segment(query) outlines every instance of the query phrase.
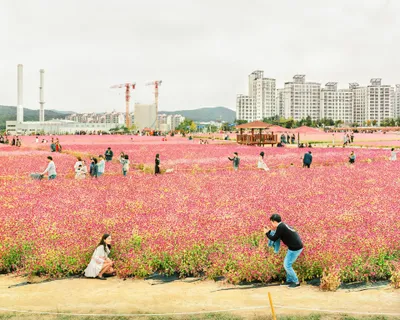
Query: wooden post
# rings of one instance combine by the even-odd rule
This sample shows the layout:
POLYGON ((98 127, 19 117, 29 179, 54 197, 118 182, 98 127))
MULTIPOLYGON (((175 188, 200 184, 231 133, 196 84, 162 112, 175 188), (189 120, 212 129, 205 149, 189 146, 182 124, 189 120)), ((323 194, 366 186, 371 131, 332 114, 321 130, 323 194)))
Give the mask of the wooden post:
POLYGON ((276 320, 276 317, 273 305, 271 294, 269 291, 268 294, 270 305, 272 315, 272 319, 275 320, 276 320))

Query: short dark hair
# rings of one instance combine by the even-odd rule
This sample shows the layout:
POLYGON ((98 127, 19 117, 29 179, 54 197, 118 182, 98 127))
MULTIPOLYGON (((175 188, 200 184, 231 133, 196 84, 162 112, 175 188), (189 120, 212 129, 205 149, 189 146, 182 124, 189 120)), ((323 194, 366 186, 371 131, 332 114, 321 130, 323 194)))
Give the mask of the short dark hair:
POLYGON ((49 156, 46 158, 52 161, 54 159, 50 156, 49 156))
POLYGON ((270 221, 274 221, 280 223, 281 221, 281 216, 278 214, 272 214, 270 218, 270 221))
POLYGON ((394 151, 394 148, 392 148, 391 151, 394 151))
POLYGON ((238 153, 236 152, 233 153, 236 155, 238 155, 238 153))
POLYGON ((311 150, 310 152, 309 150, 309 154, 312 154, 311 150))

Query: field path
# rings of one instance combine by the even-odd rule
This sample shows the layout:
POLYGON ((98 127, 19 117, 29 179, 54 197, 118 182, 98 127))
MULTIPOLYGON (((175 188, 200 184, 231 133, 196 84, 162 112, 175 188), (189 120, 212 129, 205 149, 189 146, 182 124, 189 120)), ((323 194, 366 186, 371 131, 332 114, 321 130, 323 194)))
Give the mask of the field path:
MULTIPOLYGON (((7 287, 26 281, 27 279, 7 276, 0 276, 0 309, 4 308, 16 310, 44 311, 82 313, 160 313, 203 312, 241 308, 268 306, 268 292, 271 292, 277 314, 308 314, 312 312, 300 309, 338 310, 344 313, 365 313, 400 314, 400 291, 387 287, 378 289, 353 292, 342 290, 336 292, 321 292, 315 287, 305 285, 297 289, 292 289, 276 286, 236 286, 210 281, 190 281, 190 279, 167 282, 152 280, 133 280, 109 279, 105 281, 86 279, 70 279, 10 288, 7 287)), ((271 314, 268 307, 231 312, 244 316, 271 314)))

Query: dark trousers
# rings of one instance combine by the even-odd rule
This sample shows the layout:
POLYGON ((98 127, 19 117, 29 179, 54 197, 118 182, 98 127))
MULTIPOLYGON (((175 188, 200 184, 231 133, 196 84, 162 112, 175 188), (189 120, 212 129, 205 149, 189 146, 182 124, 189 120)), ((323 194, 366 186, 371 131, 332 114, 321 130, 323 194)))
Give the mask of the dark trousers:
POLYGON ((310 165, 312 164, 309 164, 303 163, 303 168, 310 168, 310 165))

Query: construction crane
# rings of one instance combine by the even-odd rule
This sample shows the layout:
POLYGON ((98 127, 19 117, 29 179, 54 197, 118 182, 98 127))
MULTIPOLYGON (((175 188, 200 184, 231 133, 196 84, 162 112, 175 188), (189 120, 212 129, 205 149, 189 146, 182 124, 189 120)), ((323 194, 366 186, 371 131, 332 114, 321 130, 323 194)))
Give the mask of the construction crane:
POLYGON ((134 90, 136 86, 136 83, 132 82, 134 83, 128 83, 110 86, 111 89, 121 88, 125 88, 126 108, 126 115, 125 124, 127 128, 130 128, 131 126, 131 119, 129 110, 130 106, 130 91, 131 89, 134 90))
POLYGON ((155 126, 156 130, 159 130, 158 121, 158 99, 159 93, 158 89, 162 82, 162 80, 158 80, 154 81, 146 83, 146 86, 153 85, 155 88, 155 96, 156 114, 156 121, 155 126))

